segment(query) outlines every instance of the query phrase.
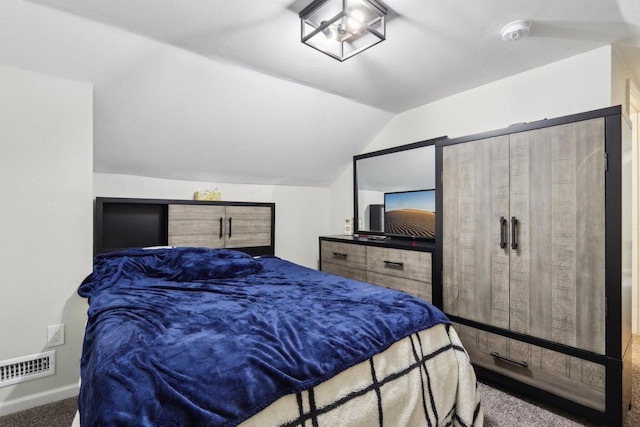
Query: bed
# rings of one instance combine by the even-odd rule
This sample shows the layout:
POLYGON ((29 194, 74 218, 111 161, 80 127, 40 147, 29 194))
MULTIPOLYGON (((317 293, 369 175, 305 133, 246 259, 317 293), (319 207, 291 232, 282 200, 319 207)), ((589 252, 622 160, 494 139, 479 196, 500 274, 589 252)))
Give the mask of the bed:
POLYGON ((81 386, 78 402, 79 412, 74 423, 89 426, 106 425, 175 426, 359 426, 482 425, 483 417, 475 375, 468 357, 447 317, 429 303, 404 293, 316 271, 273 256, 254 258, 242 252, 226 249, 184 248, 134 249, 97 255, 92 272, 79 287, 78 293, 90 301, 81 364, 81 386))

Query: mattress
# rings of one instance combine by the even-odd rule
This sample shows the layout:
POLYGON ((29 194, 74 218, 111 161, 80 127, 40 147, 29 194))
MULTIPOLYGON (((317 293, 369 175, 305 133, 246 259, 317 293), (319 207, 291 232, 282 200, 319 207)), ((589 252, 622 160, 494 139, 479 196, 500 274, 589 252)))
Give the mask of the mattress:
POLYGON ((149 250, 132 250, 97 256, 93 273, 80 285, 79 294, 90 299, 82 360, 78 420, 83 425, 320 425, 481 425, 483 417, 475 376, 467 355, 447 317, 429 303, 400 292, 319 272, 273 257, 255 259, 235 251, 191 248, 149 250))

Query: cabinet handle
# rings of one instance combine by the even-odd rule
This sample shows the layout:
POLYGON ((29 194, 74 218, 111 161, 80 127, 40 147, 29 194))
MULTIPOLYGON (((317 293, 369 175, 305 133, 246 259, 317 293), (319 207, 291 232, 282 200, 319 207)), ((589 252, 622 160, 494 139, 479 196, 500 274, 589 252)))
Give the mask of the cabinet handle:
POLYGON ((500 248, 503 249, 505 248, 507 244, 506 239, 506 233, 507 235, 506 226, 507 222, 504 216, 500 216, 500 248))
POLYGON ((219 239, 222 239, 223 237, 223 217, 220 217, 219 220, 219 239))
POLYGON ((332 254, 334 258, 337 258, 345 260, 345 258, 346 260, 348 255, 344 253, 334 252, 332 254))
POLYGON ((229 225, 229 229, 228 236, 230 239, 232 236, 232 220, 231 216, 228 220, 229 225))
POLYGON ((528 363, 525 361, 521 361, 510 358, 502 355, 497 352, 491 352, 490 355, 497 358, 509 363, 510 363, 526 368, 528 367, 528 363))
POLYGON ((511 248, 514 250, 518 248, 518 244, 516 240, 516 228, 518 221, 514 215, 511 219, 511 235, 512 233, 511 240, 512 238, 511 248))
POLYGON ((385 260, 384 261, 385 267, 403 269, 404 265, 404 263, 402 262, 396 262, 385 260))

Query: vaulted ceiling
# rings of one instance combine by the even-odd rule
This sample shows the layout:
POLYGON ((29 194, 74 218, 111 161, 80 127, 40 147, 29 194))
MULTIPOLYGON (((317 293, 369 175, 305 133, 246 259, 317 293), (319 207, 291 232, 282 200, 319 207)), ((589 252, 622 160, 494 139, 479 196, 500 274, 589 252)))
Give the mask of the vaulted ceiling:
POLYGON ((636 0, 437 0, 388 0, 387 41, 341 63, 300 43, 298 12, 312 0, 192 0, 185 2, 165 0, 4 0, 0 6, 0 63, 94 84, 94 171, 217 182, 329 186, 349 163, 352 156, 361 152, 395 114, 496 80, 613 43, 626 64, 640 82, 640 3, 636 0), (504 25, 521 18, 532 22, 530 37, 515 42, 503 42, 499 32, 504 25))

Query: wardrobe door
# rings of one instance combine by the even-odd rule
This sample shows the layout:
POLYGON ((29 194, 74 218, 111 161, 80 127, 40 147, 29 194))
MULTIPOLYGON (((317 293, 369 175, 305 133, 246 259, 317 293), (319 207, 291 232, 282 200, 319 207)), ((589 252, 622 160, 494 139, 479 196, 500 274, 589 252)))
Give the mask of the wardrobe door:
POLYGON ((443 147, 442 182, 442 216, 443 220, 442 255, 443 309, 449 314, 504 328, 509 328, 509 255, 508 242, 509 178, 509 144, 508 135, 443 147))
POLYGON ((170 204, 168 211, 168 244, 171 246, 188 246, 199 247, 220 248, 224 247, 225 242, 224 237, 224 226, 225 206, 205 205, 170 204))
POLYGON ((600 118, 510 135, 510 222, 512 245, 510 251, 510 327, 515 331, 603 354, 605 350, 605 235, 604 173, 604 120, 600 118))

